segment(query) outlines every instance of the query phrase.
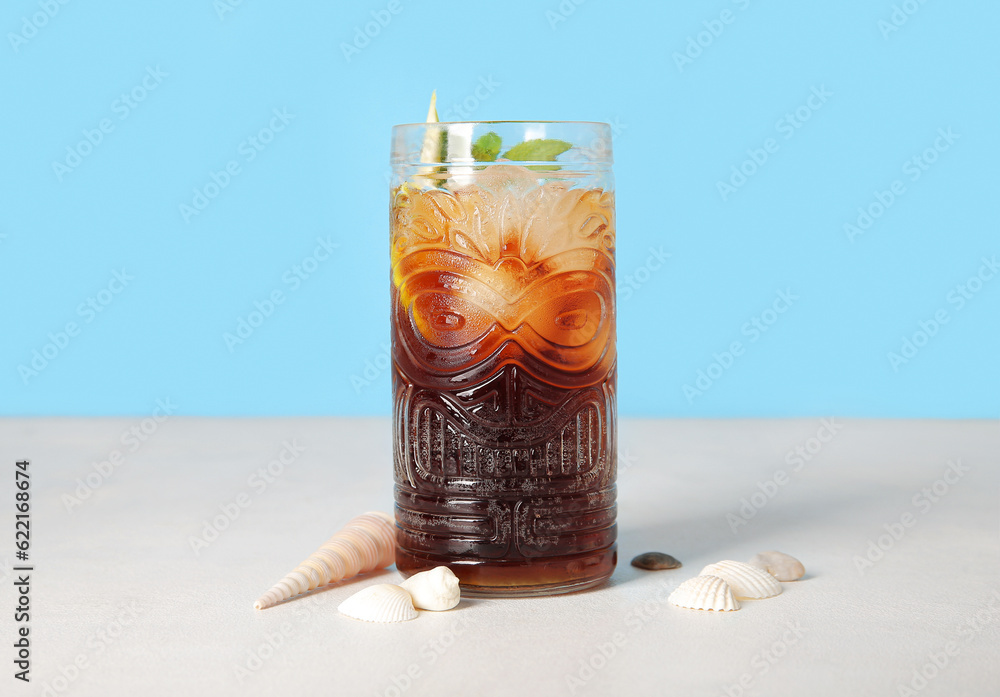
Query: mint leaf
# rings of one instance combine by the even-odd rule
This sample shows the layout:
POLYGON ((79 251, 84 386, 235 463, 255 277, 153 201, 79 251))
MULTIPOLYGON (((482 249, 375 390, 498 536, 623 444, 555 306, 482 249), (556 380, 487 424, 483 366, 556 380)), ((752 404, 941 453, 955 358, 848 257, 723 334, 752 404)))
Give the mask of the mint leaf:
POLYGON ((448 135, 447 131, 441 131, 439 135, 440 139, 439 145, 438 162, 444 162, 447 160, 448 150, 448 135))
POLYGON ((553 161, 560 154, 570 149, 572 145, 567 142, 555 139, 533 139, 515 145, 502 156, 506 159, 516 161, 553 161))
POLYGON ((471 152, 474 159, 481 162, 491 162, 496 160, 499 154, 501 146, 501 137, 496 133, 491 131, 478 138, 473 144, 471 152))

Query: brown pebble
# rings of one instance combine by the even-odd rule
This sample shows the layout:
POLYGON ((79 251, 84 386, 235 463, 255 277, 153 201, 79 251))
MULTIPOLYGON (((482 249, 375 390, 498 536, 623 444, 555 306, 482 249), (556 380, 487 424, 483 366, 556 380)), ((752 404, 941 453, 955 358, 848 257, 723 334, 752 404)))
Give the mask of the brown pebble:
POLYGON ((668 554, 657 552, 648 552, 639 555, 631 560, 631 565, 638 568, 649 570, 662 570, 680 568, 682 565, 680 561, 668 554))

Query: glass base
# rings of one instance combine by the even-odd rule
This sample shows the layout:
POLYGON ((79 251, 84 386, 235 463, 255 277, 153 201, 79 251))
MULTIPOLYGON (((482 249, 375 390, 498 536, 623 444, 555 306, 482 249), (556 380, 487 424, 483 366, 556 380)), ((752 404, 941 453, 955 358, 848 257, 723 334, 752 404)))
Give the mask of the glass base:
POLYGON ((601 585, 611 577, 617 562, 617 546, 613 545, 607 549, 596 552, 550 558, 505 560, 458 560, 413 553, 397 548, 396 555, 396 567, 405 577, 439 566, 447 566, 459 577, 463 597, 481 598, 533 597, 563 594, 587 590, 601 585))

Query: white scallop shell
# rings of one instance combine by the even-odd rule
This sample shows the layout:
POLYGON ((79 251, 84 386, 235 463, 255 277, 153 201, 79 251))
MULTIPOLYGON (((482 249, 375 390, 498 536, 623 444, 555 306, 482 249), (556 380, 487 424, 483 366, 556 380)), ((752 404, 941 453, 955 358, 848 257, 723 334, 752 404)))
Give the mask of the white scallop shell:
POLYGON ((732 611, 739 610, 740 606, 727 583, 721 577, 710 575, 701 575, 684 582, 677 587, 668 598, 669 602, 680 607, 702 610, 723 611, 732 611))
POLYGON ((439 611, 449 610, 458 605, 460 598, 459 578, 446 566, 441 566, 430 570, 418 573, 402 582, 400 586, 410 593, 415 607, 422 610, 439 611))
POLYGON ((805 573, 804 566, 800 561, 789 555, 772 550, 759 553, 749 561, 749 565, 765 570, 779 581, 794 581, 800 579, 805 573))
POLYGON ((729 585, 737 598, 760 599, 776 596, 782 592, 781 586, 774 577, 758 568, 741 562, 726 560, 702 568, 701 574, 715 575, 725 580, 729 585))
POLYGON ((339 612, 350 617, 368 622, 387 623, 401 622, 414 619, 418 616, 409 593, 399 586, 388 584, 376 584, 363 589, 342 602, 338 608, 339 612))

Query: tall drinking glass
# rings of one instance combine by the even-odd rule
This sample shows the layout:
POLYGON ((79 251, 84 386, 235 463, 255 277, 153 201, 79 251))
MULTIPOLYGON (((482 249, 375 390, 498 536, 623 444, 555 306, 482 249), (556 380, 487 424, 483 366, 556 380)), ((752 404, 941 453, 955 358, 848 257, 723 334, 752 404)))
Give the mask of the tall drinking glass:
POLYGON ((393 376, 393 439, 398 569, 406 575, 447 564, 459 578, 466 595, 539 595, 568 592, 595 586, 610 577, 616 563, 616 366, 615 221, 610 129, 607 124, 575 122, 468 122, 400 125, 393 129, 391 203, 391 312, 393 376))

